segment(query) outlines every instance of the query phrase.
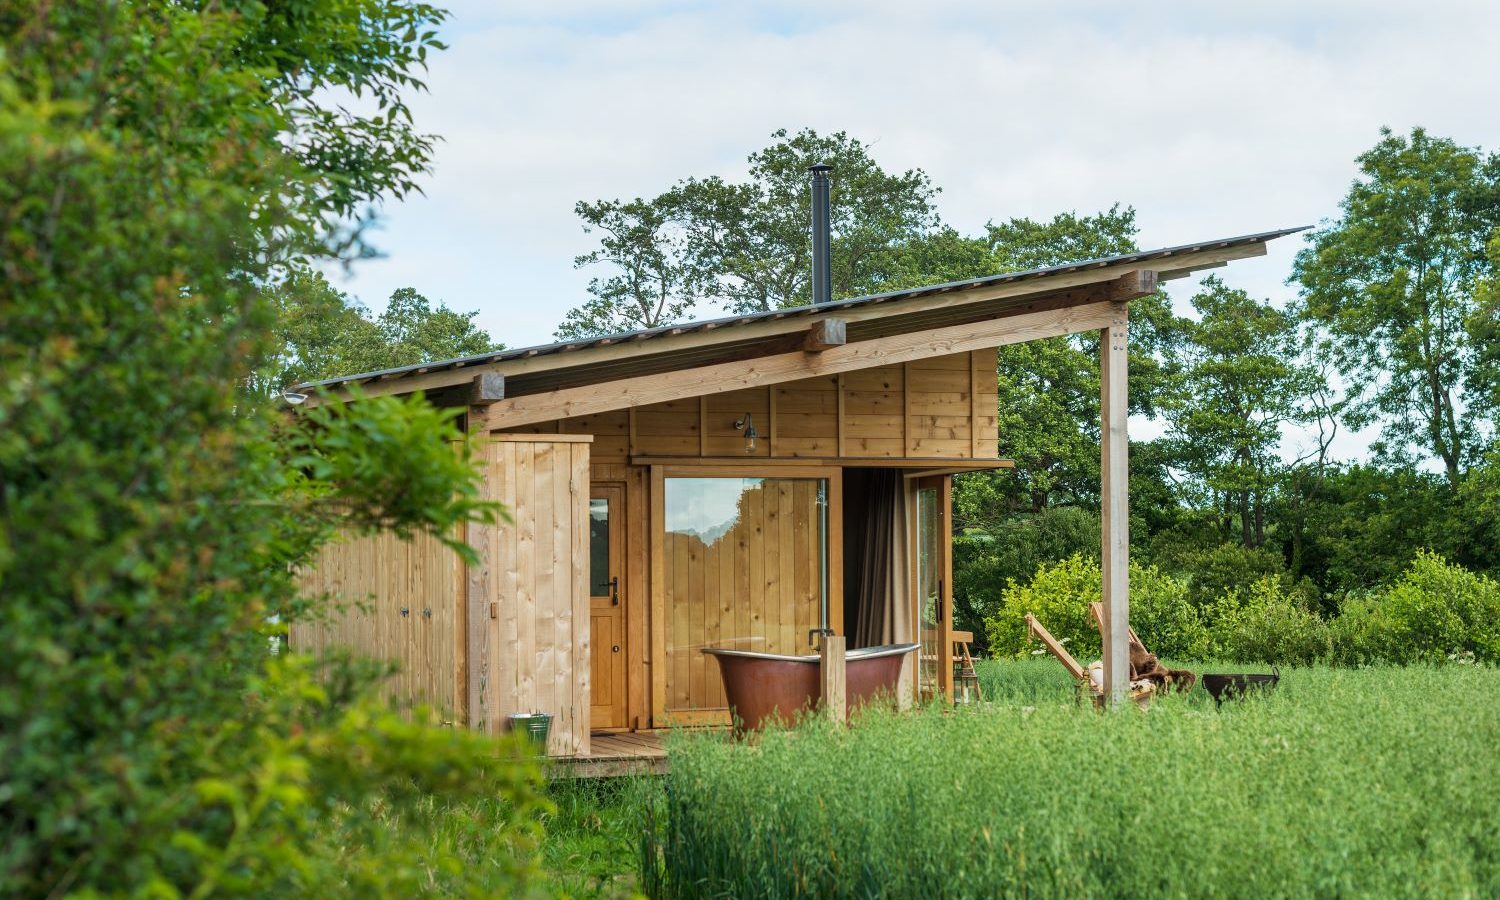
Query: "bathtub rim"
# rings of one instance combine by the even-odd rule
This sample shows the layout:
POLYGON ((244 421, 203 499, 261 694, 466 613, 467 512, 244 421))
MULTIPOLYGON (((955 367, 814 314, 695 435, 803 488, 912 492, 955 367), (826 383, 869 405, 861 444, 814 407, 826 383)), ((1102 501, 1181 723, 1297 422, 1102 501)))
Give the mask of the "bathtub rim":
MULTIPOLYGON (((717 647, 703 647, 700 652, 711 655, 808 664, 817 664, 821 660, 818 654, 801 655, 797 656, 717 647)), ((847 650, 845 656, 846 662, 911 653, 921 646, 917 643, 899 643, 847 650)))

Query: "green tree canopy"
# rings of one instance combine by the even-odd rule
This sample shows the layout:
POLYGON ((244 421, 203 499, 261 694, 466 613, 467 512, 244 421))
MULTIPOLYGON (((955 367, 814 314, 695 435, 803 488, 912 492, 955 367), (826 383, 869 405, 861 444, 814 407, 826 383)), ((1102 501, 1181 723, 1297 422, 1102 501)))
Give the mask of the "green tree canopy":
POLYGON ((385 310, 373 319, 365 307, 332 286, 321 273, 303 268, 293 271, 265 291, 276 310, 277 349, 267 367, 269 373, 256 380, 266 391, 277 390, 302 382, 446 359, 483 354, 504 348, 474 324, 475 312, 457 313, 441 303, 436 305, 410 287, 395 290, 385 310))
POLYGON ((1311 419, 1307 398, 1320 387, 1318 372, 1301 362, 1294 317, 1225 284, 1215 276, 1209 276, 1191 301, 1200 318, 1181 323, 1185 339, 1181 343, 1182 372, 1166 408, 1175 459, 1209 495, 1211 505, 1238 521, 1237 537, 1245 547, 1260 547, 1266 540, 1267 506, 1284 466, 1279 451, 1283 427, 1311 419))
POLYGON ((1441 462, 1450 485, 1455 485, 1481 448, 1475 419, 1482 414, 1478 396, 1468 396, 1476 378, 1475 290, 1490 268, 1485 249, 1500 224, 1500 156, 1465 147, 1417 128, 1404 137, 1383 128, 1381 141, 1359 157, 1360 175, 1342 202, 1342 217, 1311 234, 1310 245, 1297 256, 1292 277, 1302 286, 1302 316, 1319 330, 1321 348, 1337 365, 1350 393, 1345 418, 1354 427, 1379 422, 1388 452, 1397 460, 1406 460, 1413 449, 1441 462))
POLYGON ((926 281, 912 247, 942 234, 933 204, 937 190, 922 170, 888 173, 872 157, 867 146, 841 132, 823 136, 808 128, 791 135, 784 129, 773 133, 773 144, 750 155, 748 179, 740 183, 718 177, 686 178, 653 199, 582 201, 575 208, 587 231, 600 234, 600 247, 577 258, 577 266, 607 265, 607 274, 590 281, 591 300, 569 312, 556 334, 563 339, 660 326, 681 320, 701 301, 741 314, 806 304, 811 301, 808 168, 819 161, 833 165, 832 216, 832 277, 835 296, 851 296, 926 281))

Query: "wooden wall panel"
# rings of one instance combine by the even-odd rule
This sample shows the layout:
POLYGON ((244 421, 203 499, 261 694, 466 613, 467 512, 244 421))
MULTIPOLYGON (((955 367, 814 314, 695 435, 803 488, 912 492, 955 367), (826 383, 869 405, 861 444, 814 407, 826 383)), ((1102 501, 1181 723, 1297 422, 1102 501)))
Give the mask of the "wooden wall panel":
POLYGON ((777 457, 838 457, 839 378, 835 375, 782 384, 771 389, 776 411, 769 426, 774 429, 772 443, 777 457))
POLYGON ((634 419, 634 445, 631 452, 635 454, 673 456, 699 456, 702 449, 700 432, 701 424, 700 404, 697 397, 640 407, 632 411, 634 419))
POLYGON ((905 455, 906 438, 904 418, 905 396, 905 372, 903 366, 888 366, 846 373, 844 377, 844 427, 846 456, 882 457, 900 457, 905 455))
POLYGON ((785 458, 993 458, 998 439, 996 417, 995 350, 964 353, 745 390, 692 398, 517 429, 518 433, 594 434, 593 460, 626 463, 631 456, 785 458), (754 453, 745 453, 745 435, 732 424, 746 414, 752 415, 760 438, 754 453))
POLYGON ((998 414, 997 349, 975 351, 971 354, 974 391, 973 415, 975 424, 975 443, 973 454, 975 458, 994 458, 998 453, 998 414))
POLYGON ((494 711, 485 725, 496 732, 509 713, 542 711, 554 715, 548 750, 553 755, 580 755, 588 753, 590 721, 590 647, 587 574, 587 528, 589 485, 589 442, 559 435, 530 437, 501 435, 484 447, 484 458, 491 496, 509 506, 512 522, 490 530, 489 558, 493 561, 495 614, 487 631, 491 673, 485 684, 485 708, 494 711))
POLYGON ((704 413, 705 435, 702 456, 744 456, 748 458, 763 458, 771 455, 772 437, 772 420, 770 408, 770 389, 762 388, 711 395, 706 398, 704 413), (759 436, 755 451, 746 453, 746 439, 743 432, 734 428, 734 423, 747 414, 751 415, 759 436))
POLYGON ((315 620, 292 623, 290 639, 292 649, 320 656, 339 646, 359 656, 395 663, 399 670, 381 683, 380 694, 405 711, 418 706, 430 707, 438 721, 461 721, 465 705, 457 677, 463 565, 457 554, 433 537, 421 534, 406 542, 389 533, 371 536, 345 537, 324 547, 313 564, 299 575, 300 590, 308 596, 326 596, 326 605, 315 620))
POLYGON ((971 354, 966 353, 915 361, 906 364, 906 456, 967 458, 972 456, 973 370, 971 354))

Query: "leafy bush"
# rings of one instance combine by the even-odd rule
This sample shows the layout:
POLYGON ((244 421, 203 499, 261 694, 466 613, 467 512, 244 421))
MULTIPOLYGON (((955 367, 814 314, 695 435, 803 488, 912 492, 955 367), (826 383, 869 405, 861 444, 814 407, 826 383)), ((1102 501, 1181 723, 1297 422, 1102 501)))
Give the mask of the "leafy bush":
MULTIPOLYGON (((1024 615, 1031 613, 1082 662, 1100 656, 1101 639, 1087 606, 1101 599, 1101 576, 1098 562, 1078 554, 1052 565, 1043 565, 1026 585, 1010 581, 1002 594, 1000 608, 985 623, 992 654, 1003 656, 1020 656, 1032 651, 1036 645, 1028 636, 1024 615)), ((1178 658, 1199 658, 1207 649, 1209 640, 1197 613, 1187 599, 1185 583, 1153 567, 1130 564, 1130 621, 1148 647, 1159 656, 1178 658)))
POLYGON ((420 891, 521 893, 534 870, 540 775, 510 746, 406 721, 372 704, 359 670, 268 654, 272 615, 300 610, 291 574, 341 522, 444 535, 487 507, 477 499, 477 473, 455 452, 452 417, 393 399, 293 418, 256 384, 276 348, 267 285, 317 258, 359 253, 363 211, 382 197, 401 196, 426 166, 431 140, 413 130, 405 103, 444 14, 415 0, 338 0, 285 4, 20 0, 0 12, 0 450, 0 896, 407 896, 420 891), (505 798, 505 815, 482 832, 451 816, 455 801, 475 792, 505 798), (362 112, 333 105, 349 89, 363 96, 362 112))
POLYGON ((1231 661, 1287 664, 1307 664, 1328 659, 1331 649, 1331 637, 1328 624, 1285 592, 1281 578, 1272 575, 1261 577, 1245 588, 1228 590, 1207 608, 1206 616, 1211 637, 1210 652, 1217 657, 1231 661))
MULTIPOLYGON (((969 528, 954 538, 954 596, 957 627, 983 635, 985 620, 999 608, 1005 586, 1011 581, 1028 582, 1042 565, 1051 564, 1077 554, 1097 556, 1099 544, 1099 515, 1074 507, 1045 508, 1037 513, 1011 517, 996 523, 987 523, 985 528, 969 528)), ((962 499, 955 492, 955 506, 962 499)))
POLYGON ((1370 896, 1493 896, 1500 892, 1500 858, 1493 836, 1500 827, 1500 779, 1493 778, 1493 745, 1500 732, 1500 708, 1473 699, 1500 691, 1500 671, 1482 667, 1287 670, 1276 692, 1217 710, 1198 696, 1160 698, 1146 714, 1101 715, 1075 702, 994 705, 903 715, 870 714, 857 726, 839 731, 817 722, 746 745, 706 735, 683 735, 673 744, 665 820, 658 843, 644 857, 669 896, 803 897, 1370 896))
POLYGON ((1446 561, 1442 556, 1422 549, 1406 572, 1390 587, 1347 597, 1333 627, 1337 660, 1349 664, 1372 662, 1440 662, 1452 656, 1469 656, 1480 661, 1500 662, 1500 583, 1446 561))

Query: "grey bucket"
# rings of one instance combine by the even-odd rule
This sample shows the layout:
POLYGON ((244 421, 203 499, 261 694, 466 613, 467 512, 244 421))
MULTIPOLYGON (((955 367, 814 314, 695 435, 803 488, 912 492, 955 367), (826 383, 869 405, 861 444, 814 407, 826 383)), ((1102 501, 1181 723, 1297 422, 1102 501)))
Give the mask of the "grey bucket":
POLYGON ((536 748, 539 754, 545 754, 553 715, 540 712, 534 713, 516 713, 507 715, 507 731, 525 733, 536 748))

